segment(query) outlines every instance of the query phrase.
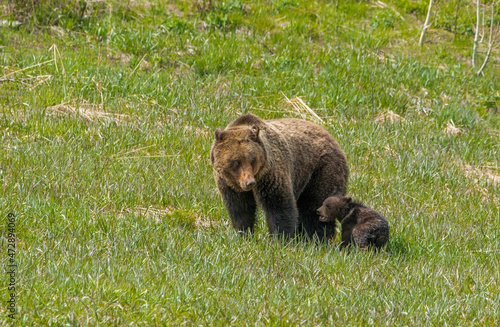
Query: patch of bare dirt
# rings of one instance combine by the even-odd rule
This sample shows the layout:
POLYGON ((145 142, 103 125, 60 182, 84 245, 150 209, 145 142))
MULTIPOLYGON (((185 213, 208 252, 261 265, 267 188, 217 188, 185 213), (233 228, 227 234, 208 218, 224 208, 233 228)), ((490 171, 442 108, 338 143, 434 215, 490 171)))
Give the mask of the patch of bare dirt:
POLYGON ((469 165, 464 165, 463 170, 465 175, 473 180, 478 183, 485 182, 489 185, 493 185, 496 186, 500 185, 500 177, 499 170, 500 172, 500 167, 492 166, 484 166, 476 167, 469 165))
POLYGON ((406 121, 406 119, 397 114, 390 110, 387 110, 387 111, 380 114, 375 118, 375 122, 379 123, 380 124, 392 124, 399 123, 403 121, 406 121))
POLYGON ((130 116, 125 114, 121 114, 104 111, 102 104, 92 104, 87 102, 79 103, 72 101, 72 103, 65 103, 49 107, 46 108, 46 115, 53 117, 70 117, 79 118, 87 122, 105 121, 109 123, 112 122, 119 124, 123 124, 130 121, 130 116))

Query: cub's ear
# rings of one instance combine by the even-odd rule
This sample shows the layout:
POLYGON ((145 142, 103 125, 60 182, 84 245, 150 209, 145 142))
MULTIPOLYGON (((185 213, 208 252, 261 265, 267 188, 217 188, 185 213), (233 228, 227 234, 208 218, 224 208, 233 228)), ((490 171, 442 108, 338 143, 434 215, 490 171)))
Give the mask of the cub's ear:
POLYGON ((351 203, 352 199, 351 197, 344 197, 344 199, 346 202, 347 203, 351 203))
POLYGON ((217 143, 222 142, 224 138, 225 134, 223 130, 219 129, 218 128, 215 132, 215 138, 217 143))
POLYGON ((257 125, 253 125, 250 129, 251 130, 251 134, 250 135, 252 139, 257 140, 259 135, 259 127, 257 125))

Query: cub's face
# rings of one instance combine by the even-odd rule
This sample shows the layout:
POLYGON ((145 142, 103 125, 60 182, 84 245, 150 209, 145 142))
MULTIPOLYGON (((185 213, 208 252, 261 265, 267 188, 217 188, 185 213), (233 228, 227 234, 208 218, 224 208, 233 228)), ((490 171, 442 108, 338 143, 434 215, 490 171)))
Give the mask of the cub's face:
POLYGON ((352 198, 333 196, 326 199, 323 203, 321 207, 316 211, 319 216, 319 220, 323 222, 330 222, 336 219, 340 220, 343 218, 342 215, 344 211, 348 206, 348 205, 352 198))
POLYGON ((216 138, 211 153, 211 159, 214 170, 232 189, 238 192, 250 191, 256 184, 256 176, 265 164, 265 152, 262 144, 259 138, 259 130, 257 126, 247 127, 222 131, 218 129, 215 134, 216 138))

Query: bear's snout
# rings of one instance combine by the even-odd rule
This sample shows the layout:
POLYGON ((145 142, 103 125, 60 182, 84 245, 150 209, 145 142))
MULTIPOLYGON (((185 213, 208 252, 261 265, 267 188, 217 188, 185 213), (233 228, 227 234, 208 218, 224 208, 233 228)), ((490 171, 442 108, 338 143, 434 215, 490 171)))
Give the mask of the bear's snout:
POLYGON ((322 222, 327 222, 328 220, 328 218, 326 216, 326 212, 324 212, 323 207, 323 206, 319 208, 316 211, 317 215, 319 216, 319 220, 322 222))
POLYGON ((250 179, 246 180, 245 184, 247 188, 249 188, 253 187, 256 183, 255 179, 250 179))
POLYGON ((242 175, 239 183, 242 190, 244 191, 248 191, 253 188, 256 184, 256 181, 254 176, 250 173, 246 173, 242 175))

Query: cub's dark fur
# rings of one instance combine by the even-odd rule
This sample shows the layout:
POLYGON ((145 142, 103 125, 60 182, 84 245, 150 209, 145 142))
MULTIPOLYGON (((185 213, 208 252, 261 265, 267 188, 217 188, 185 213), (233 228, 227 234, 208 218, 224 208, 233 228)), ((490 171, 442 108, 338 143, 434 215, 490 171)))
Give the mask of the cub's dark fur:
POLYGON ((341 222, 342 232, 342 240, 341 249, 353 243, 363 249, 371 247, 380 248, 386 244, 389 238, 389 225, 386 219, 379 213, 372 209, 368 208, 361 204, 353 201, 350 197, 340 196, 332 196, 325 200, 317 212, 320 216, 319 220, 325 222, 330 222, 336 219, 341 222))

